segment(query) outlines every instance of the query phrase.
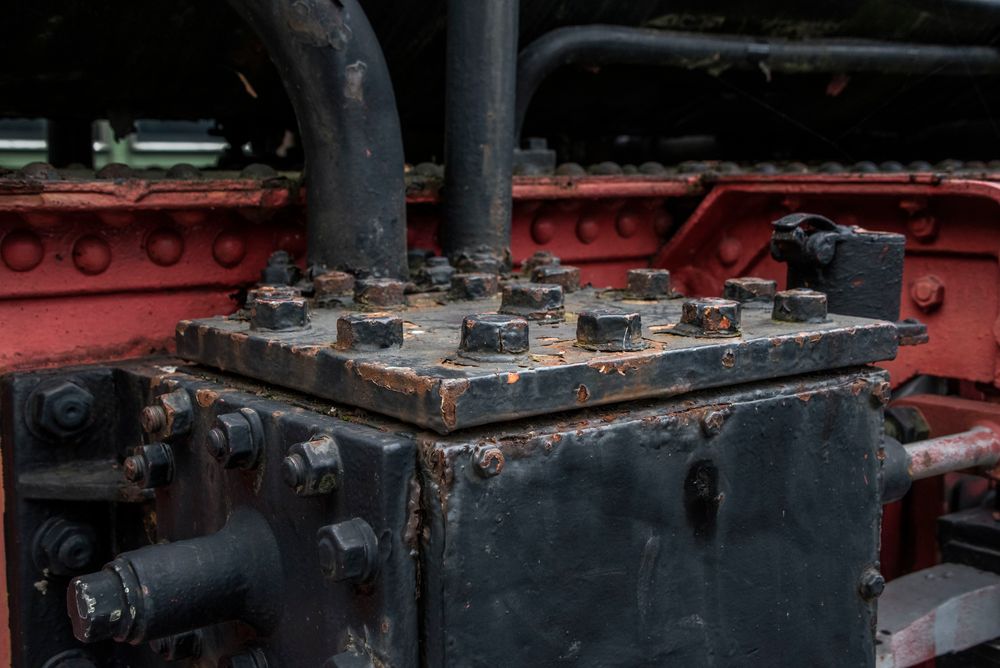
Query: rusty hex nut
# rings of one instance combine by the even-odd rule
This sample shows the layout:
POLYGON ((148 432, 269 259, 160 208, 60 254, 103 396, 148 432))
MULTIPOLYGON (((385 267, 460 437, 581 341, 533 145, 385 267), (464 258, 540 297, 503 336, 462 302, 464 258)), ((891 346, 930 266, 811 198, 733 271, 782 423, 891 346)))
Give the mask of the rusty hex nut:
POLYGON ((548 251, 536 251, 533 255, 523 261, 521 266, 522 272, 529 277, 536 268, 547 265, 560 265, 560 258, 548 251))
POLYGON ((816 323, 827 321, 827 297, 825 293, 803 288, 797 288, 789 290, 780 291, 775 294, 772 312, 772 319, 785 322, 816 323))
POLYGON ((628 270, 627 275, 627 284, 625 296, 632 299, 648 300, 665 299, 672 296, 671 280, 670 271, 663 269, 640 268, 628 270))
POLYGON ((95 530, 91 526, 61 517, 50 517, 36 531, 32 541, 33 560, 37 569, 59 576, 73 575, 82 571, 92 564, 97 552, 97 538, 95 530))
POLYGON ((426 257, 423 267, 417 272, 418 282, 419 284, 430 287, 437 287, 450 286, 455 270, 451 265, 447 257, 438 256, 426 257))
POLYGON ((210 453, 228 469, 237 468, 248 470, 257 467, 264 445, 264 437, 263 426, 259 416, 252 408, 242 408, 235 412, 219 415, 208 435, 207 444, 210 453))
POLYGON ((755 277, 739 277, 725 280, 723 298, 745 303, 769 302, 774 298, 776 291, 776 281, 755 277))
POLYGON ((124 460, 123 465, 124 476, 130 482, 144 489, 149 489, 168 485, 172 480, 174 473, 174 459, 171 447, 165 443, 158 442, 134 448, 131 455, 124 460))
POLYGON ((930 312, 936 310, 943 303, 945 295, 945 284, 938 277, 931 275, 924 275, 915 280, 910 287, 910 296, 916 306, 924 312, 930 312))
POLYGON ((281 471, 283 480, 300 496, 309 496, 326 494, 334 490, 338 486, 341 464, 338 446, 333 437, 328 435, 317 435, 308 441, 292 445, 282 463, 281 471))
POLYGON ((270 296, 256 298, 251 308, 250 317, 251 329, 261 331, 287 331, 305 328, 309 321, 307 304, 305 299, 301 297, 279 297, 270 296))
POLYGON ((66 381, 60 381, 52 383, 44 384, 34 391, 29 398, 28 403, 33 426, 46 435, 58 439, 67 439, 77 436, 92 424, 92 412, 94 397, 89 391, 72 382, 66 381))
POLYGON ((353 295, 355 288, 355 278, 352 274, 341 271, 328 271, 313 277, 313 283, 314 297, 318 303, 328 302, 333 298, 340 296, 353 295))
POLYGON ((865 569, 861 576, 858 589, 861 597, 866 600, 873 600, 879 597, 884 591, 886 583, 884 577, 876 567, 870 567, 865 569))
POLYGON ((501 258, 487 252, 475 252, 468 255, 463 255, 458 258, 456 262, 456 266, 459 271, 465 273, 482 273, 497 274, 501 273, 504 263, 501 258))
POLYGON ((319 559, 321 568, 325 575, 335 581, 363 582, 371 579, 377 571, 378 563, 378 541, 371 527, 361 518, 354 518, 350 520, 321 527, 317 533, 319 559))
POLYGON ((380 306, 384 307, 402 305, 404 301, 405 282, 399 280, 387 278, 368 278, 355 281, 355 287, 354 298, 357 303, 369 306, 380 306))
POLYGON ((572 292, 578 290, 580 286, 580 271, 577 267, 555 264, 547 264, 535 268, 531 273, 531 281, 535 283, 546 284, 554 284, 562 286, 564 292, 572 292))
POLYGON ((248 290, 244 306, 247 309, 251 309, 254 304, 258 299, 265 298, 292 298, 301 296, 298 290, 289 286, 271 286, 259 286, 248 290))
POLYGON ((512 355, 526 352, 529 347, 529 328, 528 321, 522 317, 502 314, 467 315, 463 320, 459 349, 464 353, 495 355, 512 355))
POLYGON ((150 434, 157 433, 162 438, 185 435, 190 432, 193 418, 193 410, 190 397, 184 389, 178 389, 171 392, 159 395, 154 399, 154 403, 144 408, 140 415, 140 422, 144 431, 150 434))
POLYGON ((586 349, 607 352, 637 351, 647 346, 642 339, 640 313, 608 308, 587 310, 578 313, 576 336, 577 345, 586 349))
POLYGON ((685 301, 682 307, 682 320, 671 331, 677 334, 699 337, 726 337, 737 336, 740 330, 741 312, 741 304, 737 301, 715 298, 701 298, 685 301))
POLYGON ((562 320, 564 313, 564 295, 562 285, 512 283, 503 286, 500 313, 520 316, 529 320, 548 321, 554 322, 562 320))
POLYGON ((403 346, 403 320, 395 315, 383 314, 350 314, 339 317, 337 321, 337 339, 336 348, 343 350, 352 349, 362 351, 370 351, 403 346))
POLYGON ((500 290, 499 278, 496 273, 459 273, 452 276, 451 283, 451 295, 454 299, 465 300, 475 300, 488 298, 493 296, 500 290))

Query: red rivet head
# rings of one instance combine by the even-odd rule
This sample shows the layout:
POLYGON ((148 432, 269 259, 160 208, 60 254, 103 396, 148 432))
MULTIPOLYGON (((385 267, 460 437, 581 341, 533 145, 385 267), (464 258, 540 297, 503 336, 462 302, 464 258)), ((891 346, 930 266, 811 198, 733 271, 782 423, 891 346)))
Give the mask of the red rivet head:
POLYGON ((111 249, 106 240, 94 235, 87 235, 78 239, 74 245, 72 253, 74 263, 78 270, 87 275, 98 275, 107 269, 111 261, 111 249))
POLYGON ((276 242, 276 248, 287 252, 296 258, 300 258, 304 256, 306 252, 306 237, 303 230, 286 230, 279 233, 276 242))
POLYGON ((640 216, 631 211, 623 211, 617 216, 616 223, 616 228, 619 235, 624 238, 631 238, 638 232, 641 222, 640 216))
POLYGON ((723 265, 730 266, 736 263, 740 258, 742 254, 742 243, 737 239, 733 237, 725 237, 720 243, 717 251, 718 259, 723 265))
POLYGON ((246 243, 242 236, 233 232, 222 232, 216 238, 213 244, 213 256, 218 263, 224 267, 233 267, 239 264, 245 256, 246 252, 246 243))
POLYGON ((582 242, 586 244, 594 242, 600 234, 600 223, 592 217, 582 217, 578 223, 576 231, 578 239, 582 242))
POLYGON ((176 231, 164 228, 153 231, 147 238, 146 246, 147 253, 151 261, 160 266, 170 266, 176 264, 184 253, 184 240, 176 231))
POLYGON ((536 244, 543 245, 547 244, 554 239, 556 226, 555 221, 543 214, 535 218, 531 226, 531 233, 532 239, 536 244))
POLYGON ((7 267, 14 271, 21 272, 30 271, 39 265, 44 255, 44 248, 38 236, 28 231, 19 230, 11 232, 5 236, 0 244, 0 256, 7 267))

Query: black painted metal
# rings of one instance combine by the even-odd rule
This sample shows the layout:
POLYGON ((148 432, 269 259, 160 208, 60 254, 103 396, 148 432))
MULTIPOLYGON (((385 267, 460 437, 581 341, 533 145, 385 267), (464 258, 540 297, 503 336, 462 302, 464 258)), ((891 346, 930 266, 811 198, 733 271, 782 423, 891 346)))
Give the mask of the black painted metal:
POLYGON ((314 268, 341 269, 365 275, 406 278, 404 159, 399 119, 389 74, 379 43, 357 0, 229 0, 231 4, 259 34, 278 70, 295 109, 307 161, 308 261, 314 268))
POLYGON ((806 40, 797 42, 777 39, 654 30, 613 25, 587 25, 558 28, 541 36, 524 48, 518 58, 517 73, 517 107, 515 136, 519 137, 532 97, 545 78, 564 65, 640 64, 678 67, 686 69, 761 68, 771 71, 798 72, 854 72, 946 74, 964 75, 1000 72, 1000 52, 990 47, 952 46, 882 42, 866 40, 806 40))
POLYGON ((514 133, 514 104, 519 0, 449 0, 447 24, 445 163, 444 217, 441 240, 446 252, 458 266, 462 266, 462 260, 477 252, 488 252, 509 268, 510 251, 514 133))

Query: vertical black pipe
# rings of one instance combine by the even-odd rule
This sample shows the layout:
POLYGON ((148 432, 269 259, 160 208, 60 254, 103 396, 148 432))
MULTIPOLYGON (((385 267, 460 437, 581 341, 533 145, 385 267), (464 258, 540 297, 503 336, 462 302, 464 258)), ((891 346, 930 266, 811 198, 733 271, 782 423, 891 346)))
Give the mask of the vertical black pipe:
POLYGON ((47 120, 47 161, 54 167, 63 168, 75 163, 88 168, 93 167, 93 132, 92 121, 88 119, 66 118, 47 120))
POLYGON ((407 275, 405 217, 404 157, 399 119, 390 77, 380 45, 357 0, 229 0, 231 4, 258 33, 278 69, 295 110, 306 158, 308 234, 308 259, 311 267, 346 270, 362 275, 403 278, 407 275))
POLYGON ((449 0, 447 20, 446 101, 444 223, 441 238, 446 253, 461 266, 462 260, 476 253, 488 253, 509 267, 511 226, 512 168, 514 141, 514 111, 518 24, 518 0, 449 0))

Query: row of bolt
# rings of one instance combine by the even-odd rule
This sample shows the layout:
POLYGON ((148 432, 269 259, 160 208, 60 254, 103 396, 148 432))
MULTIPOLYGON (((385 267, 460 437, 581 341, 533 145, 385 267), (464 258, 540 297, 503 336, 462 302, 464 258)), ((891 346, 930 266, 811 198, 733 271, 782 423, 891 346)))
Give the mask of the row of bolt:
MULTIPOLYGON (((84 167, 69 167, 61 172, 50 164, 38 161, 30 163, 19 169, 5 172, 3 177, 43 181, 57 181, 65 179, 79 180, 93 178, 105 180, 117 180, 135 178, 163 178, 173 180, 195 180, 205 178, 206 174, 196 167, 187 163, 178 163, 165 170, 151 169, 139 170, 122 163, 110 163, 95 171, 84 167)), ((239 178, 260 180, 276 178, 280 175, 272 166, 259 163, 253 163, 239 171, 239 178)))

